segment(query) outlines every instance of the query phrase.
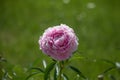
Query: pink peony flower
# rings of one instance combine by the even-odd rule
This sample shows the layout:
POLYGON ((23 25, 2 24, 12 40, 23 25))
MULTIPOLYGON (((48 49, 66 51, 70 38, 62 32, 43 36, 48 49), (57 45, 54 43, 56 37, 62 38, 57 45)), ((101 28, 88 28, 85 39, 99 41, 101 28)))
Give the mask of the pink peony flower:
POLYGON ((61 61, 64 60, 68 59, 71 55, 72 57, 72 53, 77 49, 78 45, 78 39, 75 34, 72 28, 71 28, 64 24, 62 24, 57 26, 51 27, 46 30, 45 31, 41 37, 40 37, 39 41, 40 49, 47 55, 53 58, 53 59, 61 61))

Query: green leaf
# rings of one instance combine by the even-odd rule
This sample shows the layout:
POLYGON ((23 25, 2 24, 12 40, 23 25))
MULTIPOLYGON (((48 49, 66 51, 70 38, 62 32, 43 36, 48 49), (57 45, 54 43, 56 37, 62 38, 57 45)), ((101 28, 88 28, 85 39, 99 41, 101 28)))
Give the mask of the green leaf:
POLYGON ((75 60, 85 59, 83 58, 85 57, 76 56, 72 58, 71 57, 70 61, 75 60))
POLYGON ((80 72, 80 70, 72 66, 68 66, 80 76, 85 79, 87 78, 81 73, 83 72, 80 72))
POLYGON ((67 75, 63 73, 63 78, 64 76, 65 80, 69 80, 68 76, 67 75))
POLYGON ((4 79, 6 79, 8 76, 7 77, 8 73, 9 72, 5 72, 3 78, 4 79))
POLYGON ((45 71, 40 68, 31 68, 27 71, 31 70, 35 70, 40 71, 40 72, 37 72, 31 74, 25 79, 27 80, 31 77, 39 73, 42 72, 43 74, 44 72, 45 71))
POLYGON ((39 73, 40 72, 36 72, 31 74, 24 80, 27 80, 31 77, 39 73))
POLYGON ((118 80, 114 77, 116 76, 111 75, 109 76, 110 80, 118 80))
POLYGON ((45 69, 47 65, 45 60, 43 60, 43 65, 45 69))
POLYGON ((57 71, 55 67, 54 74, 54 80, 57 80, 57 71))
POLYGON ((56 63, 56 61, 55 61, 51 63, 46 67, 44 76, 44 80, 47 80, 49 77, 49 75, 51 71, 54 67, 54 66, 56 63))
POLYGON ((110 71, 115 68, 117 67, 114 66, 112 67, 111 67, 107 69, 103 72, 104 74, 110 71))
POLYGON ((104 61, 113 65, 115 65, 115 63, 111 61, 106 59, 101 59, 104 61))
POLYGON ((45 73, 43 72, 45 71, 40 68, 30 68, 30 70, 37 70, 43 73, 45 73))

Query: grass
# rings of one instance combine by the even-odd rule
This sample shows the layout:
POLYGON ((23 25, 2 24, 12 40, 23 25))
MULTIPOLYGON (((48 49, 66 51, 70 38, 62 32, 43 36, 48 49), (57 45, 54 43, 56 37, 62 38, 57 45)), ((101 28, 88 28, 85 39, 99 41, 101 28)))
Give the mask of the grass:
MULTIPOLYGON (((42 34, 46 28, 57 25, 63 23, 68 25, 74 29, 79 39, 79 46, 77 56, 80 56, 84 58, 70 62, 74 65, 77 67, 87 76, 88 76, 89 80, 96 80, 98 75, 106 69, 111 66, 110 64, 106 63, 100 59, 107 59, 114 62, 120 62, 120 57, 119 59, 120 53, 120 33, 119 29, 120 29, 119 25, 120 25, 119 19, 120 19, 119 1, 115 0, 116 1, 102 0, 98 1, 92 0, 55 0, 57 1, 51 0, 44 0, 42 1, 38 0, 32 1, 34 0, 16 0, 8 1, 10 0, 6 0, 4 1, 0 1, 0 55, 5 58, 8 62, 1 62, 1 75, 3 75, 3 69, 9 73, 13 80, 24 80, 28 74, 26 71, 27 70, 32 67, 43 67, 42 65, 42 61, 43 59, 47 61, 47 63, 51 62, 51 60, 39 50, 38 40, 40 35, 42 35, 42 34), (15 74, 11 73, 15 71, 15 74), (93 6, 93 8, 90 7, 93 6)), ((109 80, 107 76, 111 75, 115 75, 115 77, 119 80, 120 78, 116 71, 112 70, 109 74, 107 74, 105 80, 109 80)), ((36 80, 42 80, 42 74, 32 77, 36 80), (40 75, 39 79, 38 78, 40 75)), ((71 77, 73 72, 68 72, 68 76, 69 74, 71 77)))

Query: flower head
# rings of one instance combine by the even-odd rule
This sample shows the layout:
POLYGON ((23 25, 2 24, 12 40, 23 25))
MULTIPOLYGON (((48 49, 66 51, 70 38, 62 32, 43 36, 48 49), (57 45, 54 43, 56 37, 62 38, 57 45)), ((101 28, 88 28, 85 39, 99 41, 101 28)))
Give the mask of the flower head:
POLYGON ((54 59, 57 60, 61 61, 64 60, 68 59, 77 48, 78 44, 78 39, 75 34, 73 30, 73 29, 68 26, 64 24, 63 24, 56 26, 48 28, 48 30, 47 28, 41 37, 40 36, 39 42, 40 48, 43 52, 44 53, 47 55, 48 55, 54 59))

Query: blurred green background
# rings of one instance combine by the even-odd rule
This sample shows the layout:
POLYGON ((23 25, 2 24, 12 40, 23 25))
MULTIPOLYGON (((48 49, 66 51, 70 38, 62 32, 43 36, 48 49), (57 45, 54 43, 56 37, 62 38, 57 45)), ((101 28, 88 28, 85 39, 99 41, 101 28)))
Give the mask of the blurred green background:
MULTIPOLYGON (((82 57, 81 59, 73 61, 70 63, 80 69, 89 79, 90 80, 97 80, 97 76, 106 69, 111 66, 111 65, 102 61, 101 59, 106 59, 115 62, 120 62, 120 4, 119 6, 120 1, 118 0, 0 0, 0 53, 1 57, 3 57, 8 61, 6 62, 0 62, 1 69, 1 73, 0 75, 4 75, 2 73, 6 71, 8 72, 10 77, 8 80, 23 80, 30 74, 25 71, 31 67, 43 67, 42 65, 42 61, 43 59, 47 61, 48 63, 52 61, 48 56, 44 55, 39 49, 38 40, 46 28, 57 25, 62 24, 60 23, 66 24, 74 29, 77 36, 78 36, 79 40, 79 47, 76 56, 78 56, 82 57)), ((106 75, 105 80, 109 80, 107 77, 110 75, 114 75, 117 79, 118 80, 120 79, 120 75, 115 71, 114 70, 112 71, 106 75)), ((31 80, 43 80, 42 74, 37 76, 34 76, 31 80)), ((73 72, 68 71, 68 73, 70 80, 73 80, 73 76, 72 78, 73 72)))

